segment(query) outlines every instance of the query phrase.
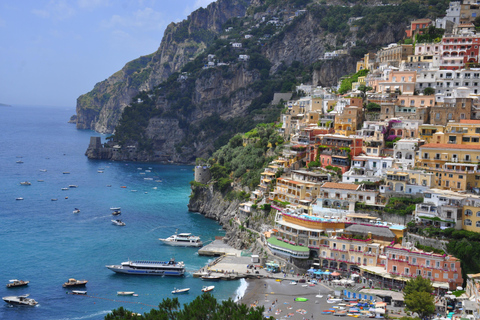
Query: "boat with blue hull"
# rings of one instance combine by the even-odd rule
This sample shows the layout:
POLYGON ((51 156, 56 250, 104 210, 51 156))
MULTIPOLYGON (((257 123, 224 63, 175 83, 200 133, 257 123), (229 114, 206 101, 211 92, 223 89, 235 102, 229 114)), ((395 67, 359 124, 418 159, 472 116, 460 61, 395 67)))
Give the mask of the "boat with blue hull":
POLYGON ((107 268, 114 272, 119 273, 138 275, 144 275, 167 276, 183 276, 185 272, 185 267, 183 262, 176 262, 173 258, 169 261, 132 261, 122 262, 121 265, 106 265, 107 268))

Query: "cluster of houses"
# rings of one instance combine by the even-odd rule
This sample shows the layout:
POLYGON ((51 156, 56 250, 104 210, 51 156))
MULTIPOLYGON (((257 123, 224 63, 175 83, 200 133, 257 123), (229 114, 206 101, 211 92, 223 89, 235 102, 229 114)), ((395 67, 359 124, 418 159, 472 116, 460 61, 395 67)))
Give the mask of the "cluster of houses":
MULTIPOLYGON (((277 210, 274 230, 265 243, 273 253, 290 261, 305 262, 305 267, 357 272, 363 276, 364 283, 372 286, 374 281, 382 281, 388 286, 401 288, 407 280, 418 275, 431 279, 434 287, 441 291, 455 290, 463 286, 460 260, 450 255, 416 248, 417 244, 408 238, 406 219, 385 218, 388 222, 383 222, 373 212, 382 210, 391 198, 419 198, 410 219, 418 225, 480 232, 480 79, 480 37, 472 23, 480 9, 478 3, 451 2, 445 17, 432 21, 428 19, 413 21, 407 31, 408 41, 390 45, 374 53, 368 53, 357 64, 357 71, 369 69, 365 76, 360 76, 346 95, 340 96, 333 89, 303 85, 297 87, 304 95, 301 99, 286 101, 286 111, 282 116, 281 132, 289 142, 281 156, 270 164, 261 175, 261 181, 248 202, 241 203, 237 214, 241 220, 248 217, 254 208, 266 204, 277 210), (415 43, 416 37, 431 26, 446 29, 444 36, 427 43, 415 43), (371 212, 359 210, 367 207, 371 212)), ((468 275, 467 294, 473 302, 472 314, 479 314, 480 275, 468 275)))

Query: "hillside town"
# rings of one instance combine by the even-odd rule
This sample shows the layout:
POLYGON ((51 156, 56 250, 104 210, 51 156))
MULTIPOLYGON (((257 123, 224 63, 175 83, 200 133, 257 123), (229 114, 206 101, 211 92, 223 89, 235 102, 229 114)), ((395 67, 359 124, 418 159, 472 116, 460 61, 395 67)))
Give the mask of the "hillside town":
POLYGON ((447 296, 453 292, 461 292, 461 317, 480 318, 479 274, 467 274, 464 280, 460 259, 446 252, 446 242, 428 234, 425 230, 444 230, 448 229, 480 232, 480 65, 479 56, 480 36, 474 23, 480 8, 475 1, 451 2, 445 16, 436 20, 424 19, 412 21, 403 41, 366 54, 356 65, 356 75, 345 77, 334 89, 304 85, 296 86, 300 99, 290 100, 291 94, 276 94, 273 103, 285 103, 280 130, 288 144, 280 157, 273 161, 262 174, 260 184, 247 201, 240 204, 236 218, 241 223, 247 220, 254 209, 267 206, 276 210, 275 228, 266 232, 265 245, 276 255, 300 267, 317 272, 336 270, 346 275, 357 274, 363 286, 402 290, 407 280, 420 276, 431 280, 438 296, 447 296))

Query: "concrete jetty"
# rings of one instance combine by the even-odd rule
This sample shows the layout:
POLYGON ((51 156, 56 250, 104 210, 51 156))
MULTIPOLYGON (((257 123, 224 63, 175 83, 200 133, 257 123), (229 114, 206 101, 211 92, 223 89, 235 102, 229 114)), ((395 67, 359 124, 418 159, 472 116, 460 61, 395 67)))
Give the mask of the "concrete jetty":
POLYGON ((215 240, 214 241, 198 250, 198 254, 200 255, 207 256, 214 256, 231 255, 240 256, 241 254, 241 250, 238 250, 233 248, 227 244, 220 238, 215 240))

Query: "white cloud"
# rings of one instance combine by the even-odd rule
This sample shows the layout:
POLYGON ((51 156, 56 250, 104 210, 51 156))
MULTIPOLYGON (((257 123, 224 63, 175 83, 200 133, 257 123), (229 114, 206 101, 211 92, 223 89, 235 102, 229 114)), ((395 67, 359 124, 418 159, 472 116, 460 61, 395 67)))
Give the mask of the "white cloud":
POLYGON ((163 14, 150 8, 146 8, 135 11, 132 15, 128 16, 113 15, 108 21, 102 21, 101 26, 105 28, 115 29, 120 28, 138 28, 144 30, 162 30, 166 23, 163 14))
POLYGON ((46 7, 42 9, 34 9, 30 12, 42 18, 52 18, 56 20, 63 20, 68 18, 72 16, 75 12, 74 8, 70 6, 68 2, 64 0, 50 0, 46 7))

